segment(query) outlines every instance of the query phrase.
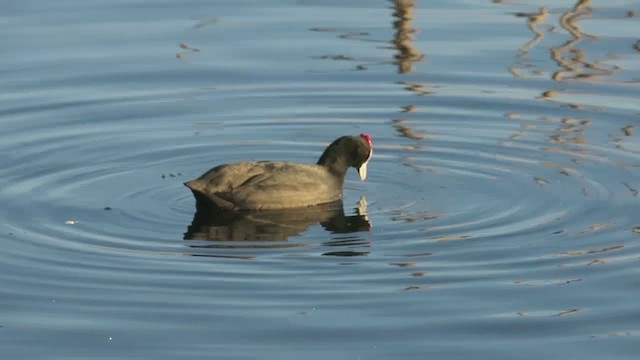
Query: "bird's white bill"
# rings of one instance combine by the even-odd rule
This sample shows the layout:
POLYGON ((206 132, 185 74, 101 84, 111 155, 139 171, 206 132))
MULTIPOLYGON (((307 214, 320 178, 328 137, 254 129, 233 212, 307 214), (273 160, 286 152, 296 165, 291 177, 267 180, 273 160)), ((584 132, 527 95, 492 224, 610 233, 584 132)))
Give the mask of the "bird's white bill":
POLYGON ((368 160, 362 164, 358 169, 358 171, 361 181, 363 181, 366 179, 367 175, 367 170, 368 160))
POLYGON ((366 179, 367 175, 367 167, 368 163, 372 156, 372 150, 370 149, 369 155, 367 159, 358 169, 358 171, 361 181, 363 181, 366 179))

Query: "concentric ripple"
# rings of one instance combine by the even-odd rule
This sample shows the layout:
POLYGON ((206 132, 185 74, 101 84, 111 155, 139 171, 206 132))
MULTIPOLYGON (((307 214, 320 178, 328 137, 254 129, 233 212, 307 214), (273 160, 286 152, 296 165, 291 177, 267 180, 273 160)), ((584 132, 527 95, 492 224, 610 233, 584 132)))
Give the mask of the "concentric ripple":
MULTIPOLYGON (((585 276, 575 269, 560 275, 556 269, 629 261, 629 251, 638 251, 629 241, 635 222, 627 213, 636 199, 637 165, 634 154, 616 146, 620 142, 593 143, 589 138, 594 127, 621 127, 619 123, 601 125, 563 118, 539 109, 536 116, 493 111, 509 106, 496 98, 484 99, 483 109, 456 111, 436 94, 415 103, 413 113, 397 113, 402 121, 384 121, 385 112, 398 99, 382 97, 376 106, 367 105, 367 114, 347 115, 342 108, 324 110, 326 118, 357 118, 322 124, 312 102, 270 124, 257 117, 217 114, 215 118, 192 116, 190 122, 154 118, 153 113, 131 122, 86 124, 83 131, 74 130, 81 122, 69 120, 52 130, 47 123, 13 128, 10 142, 3 144, 3 152, 12 154, 4 163, 8 180, 0 195, 9 210, 4 212, 7 232, 4 262, 24 272, 26 263, 37 264, 35 273, 20 280, 3 277, 15 286, 11 296, 26 299, 26 304, 47 300, 83 305, 100 293, 119 294, 137 289, 139 300, 113 305, 118 316, 147 321, 156 313, 166 314, 172 303, 148 301, 168 282, 181 281, 171 302, 201 304, 204 294, 216 294, 218 306, 229 306, 258 287, 282 296, 294 297, 289 303, 273 304, 270 311, 310 312, 308 294, 316 290, 346 292, 356 304, 360 292, 377 294, 378 300, 368 305, 383 312, 395 303, 393 292, 451 288, 462 293, 483 289, 488 295, 525 287, 547 287, 580 284, 585 276), (345 215, 355 215, 361 195, 366 197, 365 213, 372 227, 349 234, 332 233, 315 222, 277 240, 215 241, 208 239, 182 239, 190 230, 195 210, 192 196, 181 184, 216 164, 241 160, 278 159, 313 162, 335 134, 369 132, 374 136, 375 153, 368 181, 361 184, 351 172, 345 188, 345 215), (337 264, 358 266, 337 284, 342 267, 328 267, 321 254, 340 260, 337 264), (234 290, 203 290, 210 282, 233 281, 234 290), (234 261, 259 261, 260 269, 227 262, 234 261), (283 289, 286 282, 296 283, 295 289, 283 289), (297 282, 303 278, 314 280, 306 285, 297 282), (56 279, 52 282, 42 274, 47 272, 56 279), (214 265, 212 257, 226 262, 214 265)), ((580 314, 582 309, 571 305, 528 312, 526 307, 512 311, 540 317, 580 314)), ((267 296, 259 303, 248 302, 236 310, 262 317, 267 296)), ((320 302, 338 310, 350 307, 329 297, 320 302)), ((473 315, 458 308, 461 325, 473 315)), ((402 317, 415 313, 415 307, 402 311, 402 317)), ((269 88, 262 87, 262 97, 269 99, 269 88)), ((503 317, 510 312, 503 308, 494 314, 503 317)), ((280 99, 279 87, 273 88, 273 98, 280 99)), ((314 102, 332 101, 315 94, 314 102)), ((243 102, 228 95, 225 102, 243 102)), ((494 313, 486 304, 483 312, 494 313)))
POLYGON ((435 2, 414 7, 403 1, 330 3, 309 0, 288 4, 199 4, 200 10, 148 0, 134 6, 93 1, 85 8, 47 8, 16 10, 5 41, 15 49, 6 56, 0 116, 3 129, 0 141, 2 244, 0 340, 4 352, 15 358, 107 358, 120 357, 163 358, 420 358, 429 353, 445 358, 496 357, 526 352, 540 358, 584 355, 637 354, 637 262, 639 257, 640 146, 636 136, 639 116, 637 51, 627 29, 634 16, 620 5, 559 5, 435 2), (247 160, 316 161, 327 144, 340 135, 371 133, 374 149, 367 181, 360 182, 355 171, 348 172, 343 203, 291 213, 249 213, 224 219, 196 212, 193 196, 182 184, 218 164, 247 160), (585 20, 622 24, 616 33, 580 27, 585 20), (67 25, 83 31, 70 35, 67 25))

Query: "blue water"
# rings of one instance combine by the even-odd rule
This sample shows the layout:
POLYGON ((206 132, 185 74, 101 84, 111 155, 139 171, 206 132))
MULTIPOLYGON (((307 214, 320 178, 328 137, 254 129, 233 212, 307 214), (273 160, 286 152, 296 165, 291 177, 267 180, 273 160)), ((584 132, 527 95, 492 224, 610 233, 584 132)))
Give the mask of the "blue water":
POLYGON ((6 359, 158 359, 343 359, 492 358, 635 359, 640 351, 639 263, 640 117, 640 3, 636 1, 320 1, 141 1, 129 2, 68 0, 55 2, 15 1, 1 5, 0 119, 0 350, 6 359), (372 135, 374 150, 366 183, 353 170, 347 175, 343 205, 328 224, 324 213, 217 221, 197 220, 193 196, 182 184, 218 164, 247 160, 282 160, 313 163, 332 139, 364 132, 372 135))

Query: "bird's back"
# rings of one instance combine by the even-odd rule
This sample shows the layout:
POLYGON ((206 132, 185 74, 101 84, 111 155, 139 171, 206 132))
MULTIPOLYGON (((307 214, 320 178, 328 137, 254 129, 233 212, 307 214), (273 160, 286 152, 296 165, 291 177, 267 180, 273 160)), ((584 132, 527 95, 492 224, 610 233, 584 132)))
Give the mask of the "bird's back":
POLYGON ((196 194, 207 199, 218 207, 230 209, 278 209, 304 207, 340 200, 342 196, 342 180, 334 176, 324 166, 308 164, 296 164, 285 162, 243 162, 239 163, 222 165, 210 170, 197 179, 184 184, 196 194))

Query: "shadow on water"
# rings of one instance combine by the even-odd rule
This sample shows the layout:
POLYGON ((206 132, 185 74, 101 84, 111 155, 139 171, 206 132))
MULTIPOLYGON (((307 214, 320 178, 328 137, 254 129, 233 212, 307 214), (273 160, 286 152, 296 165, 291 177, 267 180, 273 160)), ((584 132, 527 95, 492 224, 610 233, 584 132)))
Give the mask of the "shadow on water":
MULTIPOLYGON (((304 208, 277 210, 249 211, 228 211, 201 204, 198 205, 192 221, 184 235, 184 240, 188 241, 187 246, 196 249, 255 249, 304 247, 304 244, 289 243, 288 239, 302 234, 314 225, 319 224, 327 231, 333 234, 348 234, 370 230, 371 224, 368 219, 366 207, 366 200, 363 196, 351 215, 346 215, 342 201, 304 208)), ((322 244, 330 247, 343 246, 355 246, 362 245, 363 240, 355 237, 343 236, 322 244)), ((366 255, 367 253, 348 251, 331 251, 323 255, 348 256, 366 255)), ((197 254, 203 256, 208 256, 203 254, 197 254)))

